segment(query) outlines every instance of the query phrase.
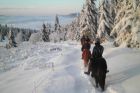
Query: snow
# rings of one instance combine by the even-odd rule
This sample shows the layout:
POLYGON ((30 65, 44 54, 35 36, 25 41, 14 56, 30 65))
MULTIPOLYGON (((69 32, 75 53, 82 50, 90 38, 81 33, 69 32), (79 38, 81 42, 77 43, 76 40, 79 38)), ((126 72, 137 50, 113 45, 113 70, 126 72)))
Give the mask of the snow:
POLYGON ((29 40, 29 42, 33 43, 33 44, 37 42, 43 41, 42 38, 42 32, 40 30, 39 32, 31 34, 31 36, 29 40))
MULTIPOLYGON (((94 79, 85 75, 84 74, 83 63, 81 59, 81 47, 80 43, 75 42, 71 41, 66 41, 68 42, 52 43, 37 42, 34 44, 32 44, 28 42, 24 42, 20 44, 17 48, 5 49, 4 47, 0 47, 0 93, 55 93, 102 93, 101 90, 100 88, 95 89, 95 84, 94 79)), ((139 78, 140 80, 140 60, 139 56, 140 54, 140 50, 136 49, 130 49, 122 47, 120 47, 116 48, 112 46, 112 42, 108 42, 104 44, 103 45, 105 49, 103 56, 106 58, 108 65, 109 73, 107 74, 106 83, 106 89, 103 93, 139 93, 140 91, 139 87, 140 85, 139 78)), ((92 47, 93 49, 93 44, 92 47)))
POLYGON ((109 14, 109 9, 108 5, 109 7, 109 2, 107 0, 103 0, 105 1, 102 1, 102 4, 99 9, 99 15, 100 15, 99 19, 99 23, 97 33, 97 37, 102 38, 100 39, 105 39, 109 40, 110 35, 109 37, 112 28, 113 26, 113 21, 110 15, 109 14))
POLYGON ((139 19, 140 21, 139 9, 138 4, 139 6, 139 0, 125 0, 123 1, 119 1, 116 8, 118 12, 115 18, 115 22, 114 25, 113 30, 112 30, 110 35, 114 37, 115 39, 114 45, 119 46, 125 45, 125 47, 138 48, 140 47, 139 40, 139 32, 138 34, 139 30, 139 19))
POLYGON ((18 43, 24 42, 23 41, 22 35, 23 36, 22 32, 19 32, 15 38, 15 42, 18 43))
POLYGON ((59 36, 58 32, 52 32, 49 36, 51 42, 59 42, 60 38, 60 34, 59 36))
POLYGON ((83 4, 83 9, 81 10, 80 19, 80 23, 79 21, 80 26, 78 27, 80 27, 80 31, 83 32, 80 34, 85 35, 92 39, 95 39, 96 35, 95 33, 97 32, 97 14, 96 13, 97 11, 95 3, 96 0, 86 0, 84 6, 83 4))
POLYGON ((140 75, 136 76, 130 79, 125 81, 123 84, 123 86, 126 91, 126 93, 130 93, 134 92, 135 93, 139 93, 139 89, 138 91, 140 85, 139 78, 140 80, 140 75), (134 80, 138 82, 137 83, 133 82, 134 80))

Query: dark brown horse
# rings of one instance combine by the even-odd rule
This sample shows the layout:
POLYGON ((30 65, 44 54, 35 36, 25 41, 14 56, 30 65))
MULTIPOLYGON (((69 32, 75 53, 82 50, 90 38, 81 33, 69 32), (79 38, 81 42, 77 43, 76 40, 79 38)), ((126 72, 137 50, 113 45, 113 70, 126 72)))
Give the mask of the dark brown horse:
POLYGON ((101 57, 99 58, 97 58, 93 60, 94 59, 91 59, 92 63, 91 61, 92 65, 91 68, 92 66, 91 71, 92 72, 91 76, 95 78, 96 87, 98 87, 98 84, 100 86, 103 91, 104 91, 105 87, 105 82, 107 70, 107 64, 105 59, 101 57))

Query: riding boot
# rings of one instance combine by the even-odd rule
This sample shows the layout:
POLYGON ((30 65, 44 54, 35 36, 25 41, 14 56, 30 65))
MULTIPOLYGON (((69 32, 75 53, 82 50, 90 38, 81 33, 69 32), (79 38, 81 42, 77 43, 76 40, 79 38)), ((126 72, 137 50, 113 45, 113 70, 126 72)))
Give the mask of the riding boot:
POLYGON ((88 67, 88 71, 83 73, 87 74, 85 75, 90 75, 90 67, 88 67))
POLYGON ((89 75, 91 73, 89 72, 84 72, 84 74, 89 75))

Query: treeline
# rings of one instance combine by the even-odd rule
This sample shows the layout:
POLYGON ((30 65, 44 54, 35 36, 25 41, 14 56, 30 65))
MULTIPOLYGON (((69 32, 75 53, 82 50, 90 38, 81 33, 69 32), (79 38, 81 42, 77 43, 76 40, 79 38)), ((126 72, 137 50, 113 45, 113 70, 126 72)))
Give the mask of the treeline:
POLYGON ((0 23, 0 42, 6 42, 10 44, 7 46, 12 47, 12 46, 16 47, 16 44, 20 42, 27 41, 28 41, 32 33, 34 33, 38 31, 36 30, 28 29, 13 27, 9 27, 6 25, 1 25, 0 23))
POLYGON ((140 48, 140 0, 98 0, 99 4, 97 8, 96 4, 95 4, 97 0, 86 0, 85 4, 84 4, 79 16, 68 26, 68 28, 70 31, 68 32, 71 39, 79 40, 79 38, 83 35, 89 36, 91 39, 92 40, 94 41, 97 37, 101 39, 102 42, 111 41, 109 40, 114 41, 114 45, 117 46, 117 47, 122 45, 126 47, 135 47, 140 48))
POLYGON ((6 40, 6 36, 9 40, 10 38, 11 34, 14 39, 13 42, 28 41, 31 35, 31 40, 35 42, 39 41, 50 42, 57 42, 69 40, 74 40, 78 41, 83 35, 87 36, 93 41, 93 43, 96 38, 100 38, 102 42, 110 41, 110 40, 114 42, 114 45, 118 47, 122 45, 128 47, 135 47, 140 48, 140 1, 138 0, 99 0, 99 7, 97 7, 95 3, 98 0, 86 0, 85 4, 83 5, 83 9, 81 10, 80 15, 76 15, 78 16, 73 20, 71 24, 68 24, 64 26, 60 24, 59 19, 59 18, 56 14, 55 23, 53 26, 49 24, 43 24, 41 31, 39 31, 28 29, 22 29, 10 27, 0 25, 0 41, 6 40), (31 34, 35 32, 38 32, 32 35, 31 34))

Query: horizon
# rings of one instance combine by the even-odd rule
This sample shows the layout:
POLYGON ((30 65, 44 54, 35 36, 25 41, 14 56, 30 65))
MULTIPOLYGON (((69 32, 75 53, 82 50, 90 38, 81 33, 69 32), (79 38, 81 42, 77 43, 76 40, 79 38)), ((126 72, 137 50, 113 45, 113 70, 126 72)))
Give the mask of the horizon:
POLYGON ((48 15, 65 14, 64 15, 72 13, 78 13, 80 12, 85 1, 85 0, 58 0, 60 1, 53 0, 49 1, 51 0, 38 0, 40 1, 30 0, 26 1, 20 0, 0 0, 0 15, 6 15, 13 16, 11 15, 17 16, 24 15, 31 16, 35 15, 39 16, 48 15))

